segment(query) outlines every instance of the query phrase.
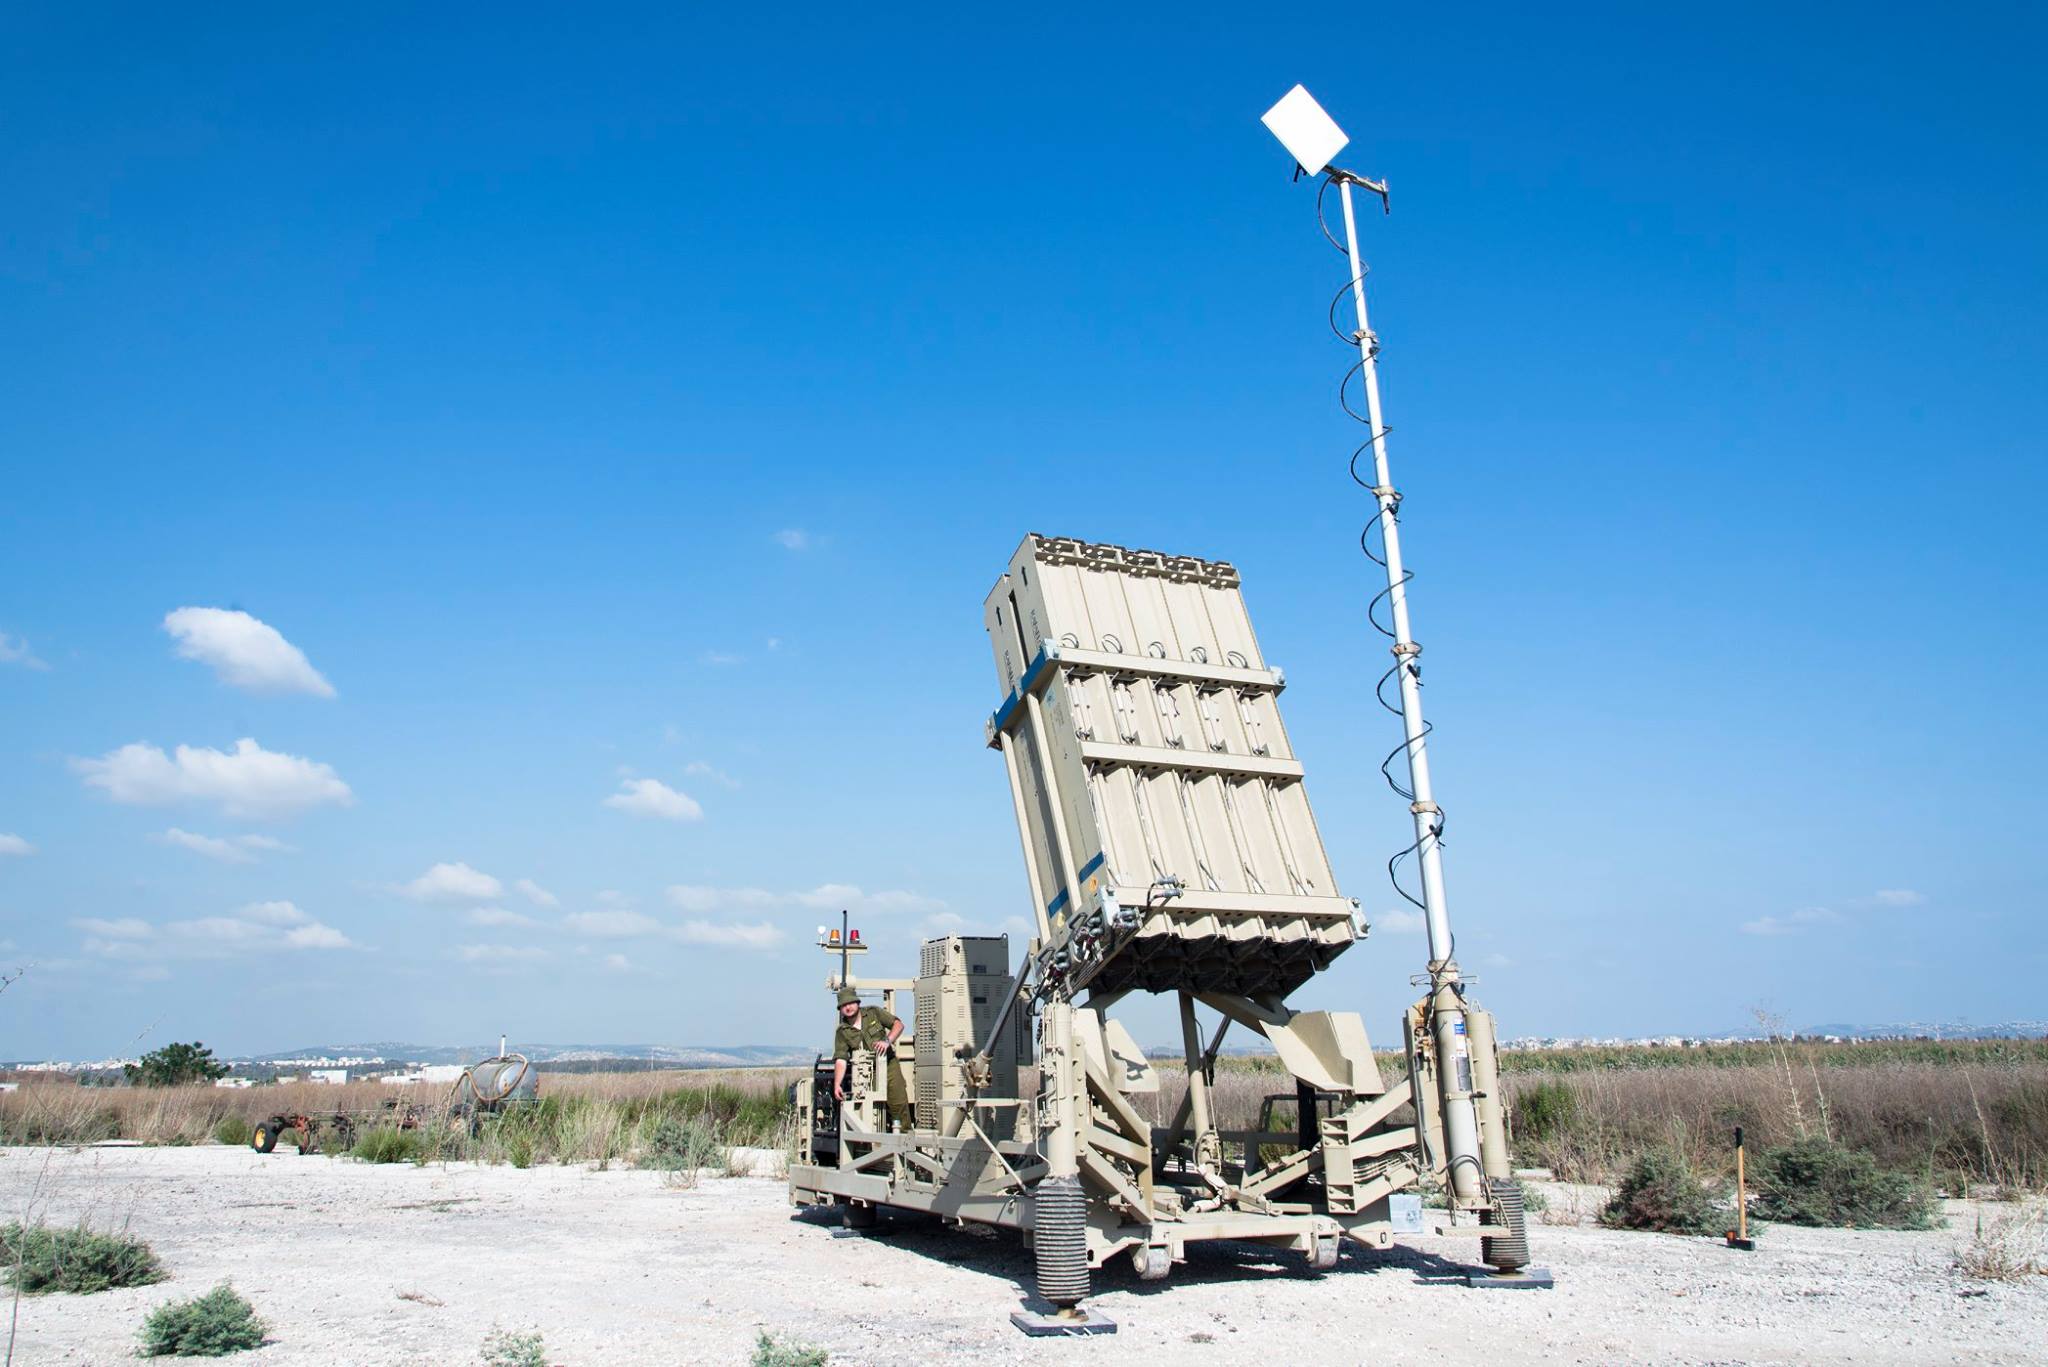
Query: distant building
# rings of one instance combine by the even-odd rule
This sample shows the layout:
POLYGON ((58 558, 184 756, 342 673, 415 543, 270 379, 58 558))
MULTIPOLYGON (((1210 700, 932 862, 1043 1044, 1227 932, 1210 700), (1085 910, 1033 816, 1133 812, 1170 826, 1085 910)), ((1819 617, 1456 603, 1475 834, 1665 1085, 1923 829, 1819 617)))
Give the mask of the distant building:
POLYGON ((236 1089, 248 1088, 254 1086, 254 1080, 247 1077, 231 1077, 216 1078, 213 1085, 217 1088, 236 1089))
POLYGON ((349 1082, 349 1070, 345 1068, 312 1068, 305 1071, 304 1078, 307 1082, 330 1085, 341 1085, 349 1082))

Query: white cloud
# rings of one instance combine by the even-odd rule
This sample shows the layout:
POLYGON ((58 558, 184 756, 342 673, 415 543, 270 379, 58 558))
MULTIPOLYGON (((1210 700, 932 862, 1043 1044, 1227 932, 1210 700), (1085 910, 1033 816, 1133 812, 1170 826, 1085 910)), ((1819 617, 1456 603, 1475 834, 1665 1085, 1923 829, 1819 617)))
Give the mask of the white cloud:
POLYGON ((36 847, 20 836, 9 833, 0 833, 0 857, 25 857, 36 853, 36 847))
POLYGON ((611 938, 647 935, 657 932, 662 926, 653 918, 635 911, 614 910, 610 911, 573 913, 563 918, 563 924, 569 929, 592 936, 611 938))
POLYGON ((946 904, 938 899, 904 890, 886 890, 870 894, 852 884, 824 884, 808 892, 792 894, 791 899, 798 905, 811 909, 830 910, 844 909, 855 912, 885 913, 894 912, 927 913, 943 910, 946 904))
POLYGON ((726 906, 765 907, 778 905, 784 899, 777 894, 756 888, 721 889, 704 885, 671 885, 666 891, 667 899, 679 909, 691 912, 709 912, 726 906))
POLYGON ((798 552, 808 549, 813 542, 809 532, 796 528, 786 528, 775 533, 775 541, 787 550, 798 552))
POLYGON ((47 671, 51 666, 36 656, 25 639, 0 632, 0 664, 17 664, 32 670, 47 671))
POLYGON ((625 955, 617 953, 612 953, 604 956, 603 963, 606 970, 614 972, 631 972, 632 965, 625 955))
POLYGON ((666 889, 667 900, 681 911, 697 913, 740 910, 759 911, 780 908, 803 909, 809 911, 836 911, 844 909, 857 915, 905 913, 933 916, 947 911, 944 901, 906 890, 894 889, 870 893, 853 884, 826 883, 806 891, 773 891, 756 887, 725 888, 677 884, 666 889))
POLYGON ((281 851, 291 848, 270 837, 258 835, 242 835, 229 838, 213 837, 185 831, 174 827, 149 838, 158 843, 179 847, 223 863, 245 864, 255 862, 254 850, 281 851))
POLYGON ((699 820, 704 815, 701 805, 687 795, 670 788, 657 780, 642 778, 623 781, 619 792, 603 800, 603 805, 635 815, 683 822, 699 820))
POLYGON ((734 666, 744 662, 744 657, 738 654, 726 651, 714 650, 707 650, 702 656, 704 663, 715 666, 724 667, 734 666))
POLYGON ((529 878, 519 878, 513 886, 534 905, 551 908, 559 906, 559 899, 550 891, 529 878))
POLYGON ((336 949, 353 947, 350 941, 337 930, 323 924, 315 923, 290 930, 285 937, 286 947, 294 949, 336 949))
POLYGON ((289 901, 278 900, 249 904, 228 915, 169 922, 158 928, 133 917, 111 920, 88 918, 73 920, 72 925, 88 934, 83 946, 85 953, 101 958, 154 959, 169 955, 206 958, 278 950, 322 950, 356 948, 339 930, 318 921, 289 901))
POLYGON ((276 935, 278 927, 231 917, 208 917, 170 923, 165 928, 165 933, 193 941, 207 942, 229 947, 245 947, 276 935))
POLYGON ((1881 889, 1874 894, 1874 899, 1878 904, 1890 907, 1904 907, 1922 905, 1926 900, 1925 895, 1917 891, 1906 889, 1881 889))
POLYGON ((482 902, 496 899, 503 895, 503 885, 497 878, 477 870, 462 862, 443 862, 430 867, 425 873, 397 889, 403 895, 416 901, 436 903, 482 902))
POLYGON ((540 948, 493 945, 467 945, 458 948, 457 957, 466 963, 507 965, 538 962, 546 958, 546 952, 540 948))
POLYGON ((1388 934, 1416 934, 1424 932, 1427 924, 1425 916, 1420 912, 1404 908, 1387 911, 1371 922, 1372 929, 1388 934))
POLYGON ((1766 916, 1742 923, 1739 929, 1744 934, 1769 937, 1794 934, 1814 926, 1838 924, 1844 919, 1839 913, 1824 907, 1813 907, 1795 911, 1784 917, 1766 916))
POLYGON ((736 789, 741 786, 737 780, 707 762, 699 760, 691 762, 685 766, 684 773, 689 776, 697 776, 706 777, 727 788, 736 789))
POLYGON ((674 937, 685 943, 752 950, 772 949, 786 938, 782 931, 769 923, 716 923, 699 920, 685 923, 674 930, 674 937))
POLYGON ((481 907, 469 910, 464 915, 464 921, 469 925, 500 927, 533 927, 539 924, 533 918, 498 907, 481 907))
POLYGON ((137 918, 123 918, 111 920, 95 918, 79 918, 71 921, 71 925, 89 934, 108 939, 143 939, 152 936, 155 930, 150 924, 137 918))
POLYGON ((289 901, 278 900, 251 904, 243 908, 238 914, 245 919, 276 927, 294 927, 312 924, 312 918, 289 901))
POLYGON ((223 683, 255 693, 302 693, 328 698, 336 696, 333 687, 309 662, 304 654, 272 627, 244 611, 183 606, 167 614, 161 626, 176 639, 178 656, 208 664, 223 683))
POLYGON ((73 759, 72 765, 88 786, 102 788, 116 803, 166 805, 187 801, 215 801, 231 816, 262 819, 280 818, 323 804, 351 805, 354 794, 329 765, 264 749, 255 741, 243 737, 232 752, 180 745, 171 756, 147 743, 131 743, 96 759, 73 759))

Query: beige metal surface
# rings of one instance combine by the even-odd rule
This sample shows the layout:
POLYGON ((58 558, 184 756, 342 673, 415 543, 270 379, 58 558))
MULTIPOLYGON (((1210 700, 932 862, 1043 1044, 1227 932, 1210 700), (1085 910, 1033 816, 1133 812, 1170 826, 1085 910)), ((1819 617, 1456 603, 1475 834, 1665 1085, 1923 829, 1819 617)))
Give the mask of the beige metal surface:
POLYGON ((1005 698, 987 725, 988 744, 1003 751, 1026 840, 1027 880, 1049 939, 1059 940, 1072 921, 1110 905, 1136 914, 1129 945, 1091 979, 1098 990, 1182 990, 1284 996, 1352 943, 1355 903, 1340 896, 1277 705, 1285 678, 1265 662, 1245 609, 1237 569, 1225 563, 1034 535, 1026 537, 985 602, 984 618, 1005 698))
MULTIPOLYGON (((957 1105, 967 1094, 967 1075, 962 1059, 976 1055, 990 1039, 1012 978, 1008 937, 950 937, 924 941, 915 993, 914 1039, 919 1042, 915 1072, 916 1125, 921 1129, 955 1130, 942 1122, 960 1115, 957 1105)), ((1018 1090, 1018 1065, 1029 1053, 1025 1016, 1014 1013, 988 1051, 989 1073, 981 1088, 997 1096, 1014 1097, 1018 1090)))
POLYGON ((1039 1294, 1068 1307, 1087 1292, 1087 1269, 1125 1251, 1140 1278, 1164 1277, 1196 1240, 1255 1240, 1296 1249, 1318 1270, 1334 1266, 1340 1236, 1384 1248, 1400 1228, 1424 1227, 1414 1189, 1429 1181, 1450 1188, 1452 1207, 1434 1226, 1481 1235, 1496 1267, 1527 1261, 1516 1203, 1497 1194, 1508 1173, 1491 1018, 1440 989, 1406 1013, 1407 1076, 1383 1078, 1358 1013, 1291 1009, 1285 997, 1354 942, 1356 905, 1338 893, 1277 706, 1284 679, 1262 657, 1232 565, 1037 536, 1026 537, 984 608, 1004 699, 986 734, 1005 762, 1039 934, 1014 957, 1004 939, 949 936, 924 943, 915 984, 916 1129, 885 1134, 872 1059, 853 1067, 843 1106, 820 1093, 830 1075, 801 1083, 789 1189, 796 1204, 839 1203, 859 1225, 885 1204, 1019 1230, 1036 1251, 1039 1294), (1132 990, 1176 995, 1187 1084, 1177 1109, 1154 1124, 1140 1104, 1161 1086, 1158 1071, 1109 1008, 1132 990), (1232 1027, 1264 1037, 1285 1069, 1254 1130, 1222 1129, 1211 1105, 1217 1057, 1232 1027), (1482 1130, 1483 1172, 1448 1163, 1446 1097, 1482 1130))

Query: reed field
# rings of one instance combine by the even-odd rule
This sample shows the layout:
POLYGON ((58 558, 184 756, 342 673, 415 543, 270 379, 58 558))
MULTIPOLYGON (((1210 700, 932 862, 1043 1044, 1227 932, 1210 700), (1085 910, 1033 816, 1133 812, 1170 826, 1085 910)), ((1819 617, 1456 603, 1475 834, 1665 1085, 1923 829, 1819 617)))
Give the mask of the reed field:
MULTIPOLYGON (((1732 1164, 1732 1129, 1743 1126, 1753 1151, 1805 1136, 1826 1136, 1951 1193, 1990 1186, 2015 1191, 2048 1187, 2048 1041, 1910 1041, 1851 1045, 1761 1042, 1684 1048, 1629 1047, 1506 1052, 1502 1062, 1517 1163, 1549 1168, 1564 1181, 1606 1182, 1648 1147, 1676 1147, 1704 1172, 1726 1172, 1732 1164)), ((787 1088, 802 1069, 762 1069, 543 1074, 539 1102, 485 1123, 474 1136, 448 1119, 444 1089, 286 1083, 244 1089, 85 1087, 69 1082, 30 1080, 0 1099, 0 1136, 6 1143, 75 1145, 116 1138, 163 1146, 244 1141, 255 1124, 279 1113, 368 1112, 362 1131, 386 1129, 374 1120, 390 1100, 418 1104, 426 1114, 418 1128, 371 1141, 362 1156, 427 1161, 444 1158, 513 1163, 640 1162, 673 1167, 688 1153, 717 1168, 731 1146, 782 1147, 788 1142, 787 1088)), ((1217 1123, 1223 1129, 1253 1129, 1265 1096, 1293 1097, 1292 1081, 1273 1057, 1252 1055, 1219 1059, 1213 1096, 1217 1123)), ((1159 1092, 1140 1103, 1160 1123, 1171 1119, 1186 1088, 1178 1065, 1161 1064, 1159 1092)), ((1403 1075, 1400 1055, 1380 1058, 1388 1082, 1403 1075)))
MULTIPOLYGON (((1517 1164, 1551 1168, 1562 1181, 1609 1182, 1643 1150, 1660 1146, 1678 1148, 1704 1173, 1733 1172, 1732 1129, 1742 1125, 1752 1152, 1816 1134, 1874 1154, 1885 1166, 1916 1174, 1939 1190, 1956 1193, 1979 1185, 2026 1191, 2048 1187, 2048 1040, 1892 1041, 1852 1044, 1759 1041, 1682 1048, 1638 1046, 1506 1051, 1500 1055, 1517 1164)), ((1253 1128, 1264 1096, 1292 1092, 1292 1080, 1269 1055, 1220 1058, 1213 1098, 1219 1128, 1253 1128)), ((1186 1085, 1177 1067, 1162 1067, 1157 1111, 1170 1120, 1186 1085)), ((1388 1081, 1405 1075, 1405 1059, 1394 1053, 1379 1056, 1388 1081)))
MULTIPOLYGON (((787 1089, 797 1069, 752 1069, 544 1075, 539 1100, 484 1122, 473 1135, 449 1110, 450 1088, 396 1087, 374 1081, 336 1085, 291 1082, 237 1089, 211 1087, 84 1087, 68 1082, 25 1081, 16 1092, 0 1095, 0 1142, 73 1145, 118 1139, 157 1145, 245 1143, 256 1125, 276 1115, 350 1113, 357 1117, 358 1149, 380 1161, 463 1159, 527 1166, 537 1163, 640 1161, 654 1153, 660 1140, 688 1145, 719 1167, 732 1146, 780 1148, 787 1140, 787 1089), (418 1125, 401 1129, 392 1102, 419 1108, 418 1125)), ((318 1147, 331 1152, 335 1144, 324 1137, 318 1147)), ((288 1131, 279 1148, 294 1143, 288 1131)))

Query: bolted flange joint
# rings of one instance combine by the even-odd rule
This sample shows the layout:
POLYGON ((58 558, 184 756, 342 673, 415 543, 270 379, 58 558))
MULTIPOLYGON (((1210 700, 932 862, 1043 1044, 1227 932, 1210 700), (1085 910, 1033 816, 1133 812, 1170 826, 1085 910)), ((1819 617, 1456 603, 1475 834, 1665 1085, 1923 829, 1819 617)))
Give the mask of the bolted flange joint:
POLYGON ((1389 648, 1391 653, 1399 657, 1418 657, 1424 651, 1420 643, 1412 641, 1398 642, 1389 648))

